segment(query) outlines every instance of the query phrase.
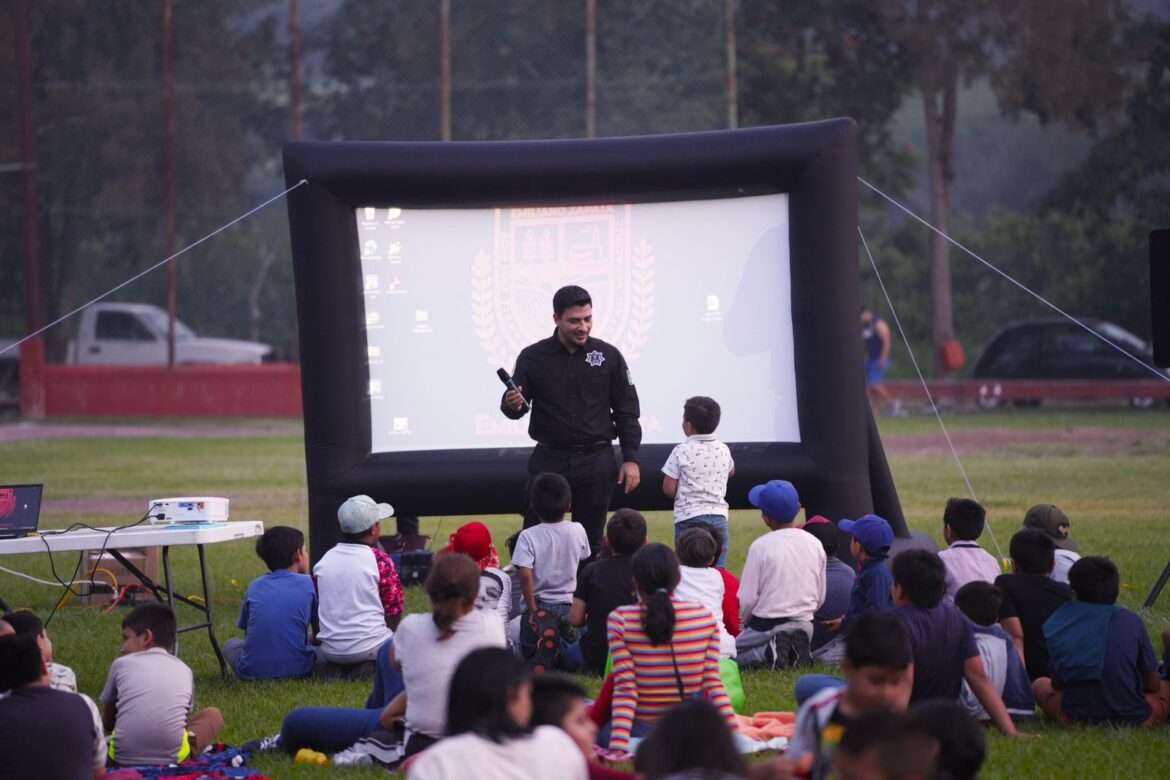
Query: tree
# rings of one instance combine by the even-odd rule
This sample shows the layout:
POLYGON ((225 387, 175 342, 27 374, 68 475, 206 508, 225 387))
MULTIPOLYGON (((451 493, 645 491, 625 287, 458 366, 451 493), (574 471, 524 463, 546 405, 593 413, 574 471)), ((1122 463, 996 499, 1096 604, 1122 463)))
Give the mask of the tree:
POLYGON ((794 4, 775 3, 768 0, 745 0, 741 7, 738 42, 741 111, 744 125, 793 123, 842 116, 853 117, 859 124, 859 154, 863 172, 883 189, 897 191, 909 186, 912 161, 906 153, 892 145, 888 130, 889 121, 901 105, 910 86, 910 69, 888 36, 877 7, 868 0, 824 0, 794 4))
MULTIPOLYGON (((1126 0, 1035 0, 1023 3, 1012 0, 882 0, 881 10, 888 35, 911 70, 913 83, 922 100, 926 125, 930 220, 938 230, 949 235, 952 199, 956 178, 954 166, 959 87, 985 77, 996 93, 1001 109, 1010 116, 1027 110, 1044 122, 1061 122, 1092 131, 1103 118, 1123 106, 1132 86, 1131 67, 1139 54, 1124 38, 1130 27, 1126 0)), ((930 235, 932 342, 936 349, 936 374, 942 373, 937 362, 937 348, 954 338, 950 244, 941 235, 930 235)))

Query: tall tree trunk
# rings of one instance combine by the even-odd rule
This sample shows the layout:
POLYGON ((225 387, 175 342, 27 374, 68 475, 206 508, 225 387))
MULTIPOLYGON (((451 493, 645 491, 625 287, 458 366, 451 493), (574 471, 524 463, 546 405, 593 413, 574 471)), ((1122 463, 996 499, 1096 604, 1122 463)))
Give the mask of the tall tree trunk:
MULTIPOLYGON (((949 235, 949 219, 955 175, 954 162, 957 85, 953 79, 941 85, 921 85, 926 119, 929 180, 930 221, 941 233, 949 235)), ((934 376, 939 377, 947 373, 941 359, 941 346, 954 338, 950 243, 938 233, 932 231, 930 235, 931 319, 934 376)))

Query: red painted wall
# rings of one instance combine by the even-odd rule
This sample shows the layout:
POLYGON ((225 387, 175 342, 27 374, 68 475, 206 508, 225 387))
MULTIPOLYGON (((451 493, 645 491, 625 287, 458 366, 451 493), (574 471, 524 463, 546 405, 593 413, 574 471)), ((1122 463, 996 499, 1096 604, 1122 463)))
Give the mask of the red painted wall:
POLYGON ((41 364, 38 376, 30 382, 22 364, 22 391, 26 384, 37 392, 29 394, 30 407, 26 409, 22 398, 22 415, 39 417, 300 417, 302 413, 300 368, 294 364, 269 364, 257 366, 188 366, 169 369, 162 367, 144 367, 76 366, 41 364))

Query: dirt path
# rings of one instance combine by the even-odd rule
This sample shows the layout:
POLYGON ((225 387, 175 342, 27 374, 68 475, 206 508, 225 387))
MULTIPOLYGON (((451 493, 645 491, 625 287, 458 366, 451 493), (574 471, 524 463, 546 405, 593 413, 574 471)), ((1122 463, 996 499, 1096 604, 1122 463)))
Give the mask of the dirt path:
MULTIPOLYGON (((1050 428, 1027 430, 1005 427, 950 431, 950 438, 961 454, 981 454, 1000 451, 1019 454, 1028 451, 1056 450, 1070 454, 1122 455, 1140 453, 1170 453, 1170 430, 1151 428, 1118 428, 1106 426, 1071 426, 1064 428, 1050 428)), ((0 424, 0 443, 76 438, 217 438, 272 436, 301 436, 304 430, 299 420, 248 420, 235 424, 229 422, 170 424, 80 423, 36 423, 24 422, 0 424)), ((950 452, 941 430, 928 433, 887 435, 882 438, 885 449, 891 455, 930 455, 950 452)))
MULTIPOLYGON (((1022 430, 1011 428, 987 428, 974 431, 968 430, 949 431, 950 438, 960 456, 976 454, 998 453, 1017 455, 1029 454, 1090 455, 1112 456, 1139 454, 1170 454, 1170 430, 1108 427, 1104 426, 1073 426, 1061 429, 1022 430)), ((928 455, 949 454, 950 450, 941 430, 927 434, 907 434, 882 437, 886 453, 893 455, 928 455)))
POLYGON ((0 424, 0 443, 73 438, 155 438, 166 437, 189 438, 244 437, 291 435, 302 435, 303 427, 299 420, 249 420, 236 424, 228 422, 208 424, 193 422, 189 424, 173 424, 79 423, 40 423, 24 422, 0 424))

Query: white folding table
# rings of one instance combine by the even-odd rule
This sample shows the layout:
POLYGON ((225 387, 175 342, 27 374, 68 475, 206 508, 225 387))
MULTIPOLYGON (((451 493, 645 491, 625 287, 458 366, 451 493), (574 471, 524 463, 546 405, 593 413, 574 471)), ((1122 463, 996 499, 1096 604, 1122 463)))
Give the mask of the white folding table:
MULTIPOLYGON (((84 528, 61 532, 49 530, 33 536, 0 540, 0 555, 93 551, 105 549, 161 601, 165 600, 172 609, 176 600, 200 611, 205 618, 203 622, 178 627, 178 633, 206 629, 223 675, 227 676, 226 663, 216 637, 204 545, 257 537, 264 533, 263 523, 258 521, 237 521, 203 525, 179 525, 173 526, 143 525, 116 529, 111 532, 109 528, 95 529, 84 528), (171 546, 193 546, 197 548, 202 582, 203 603, 174 592, 169 556, 171 546), (121 554, 120 549, 158 547, 162 549, 163 584, 156 583, 121 554)), ((178 654, 178 636, 173 651, 178 654)))

